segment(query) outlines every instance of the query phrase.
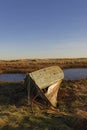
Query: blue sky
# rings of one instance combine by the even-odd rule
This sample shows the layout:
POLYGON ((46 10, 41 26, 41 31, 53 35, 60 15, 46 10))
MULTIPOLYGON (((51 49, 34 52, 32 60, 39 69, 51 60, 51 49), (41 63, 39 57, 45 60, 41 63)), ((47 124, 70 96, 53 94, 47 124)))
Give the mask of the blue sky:
POLYGON ((86 57, 87 59, 87 0, 0 0, 0 59, 8 59, 39 58, 67 58, 86 57))

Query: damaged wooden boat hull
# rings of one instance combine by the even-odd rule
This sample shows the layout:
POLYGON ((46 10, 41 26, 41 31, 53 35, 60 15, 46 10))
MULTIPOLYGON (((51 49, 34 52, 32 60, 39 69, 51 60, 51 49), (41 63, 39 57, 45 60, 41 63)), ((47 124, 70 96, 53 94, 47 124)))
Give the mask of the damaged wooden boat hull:
POLYGON ((57 103, 57 98, 60 85, 62 81, 63 80, 60 80, 54 84, 50 86, 49 86, 48 90, 45 94, 45 95, 50 102, 51 102, 52 106, 56 107, 57 103))
POLYGON ((60 67, 56 66, 52 66, 50 67, 44 68, 27 74, 25 80, 25 84, 27 88, 28 92, 28 101, 30 105, 32 101, 33 102, 36 102, 42 105, 47 107, 52 106, 56 107, 57 101, 57 97, 59 88, 63 78, 64 78, 64 74, 60 67))

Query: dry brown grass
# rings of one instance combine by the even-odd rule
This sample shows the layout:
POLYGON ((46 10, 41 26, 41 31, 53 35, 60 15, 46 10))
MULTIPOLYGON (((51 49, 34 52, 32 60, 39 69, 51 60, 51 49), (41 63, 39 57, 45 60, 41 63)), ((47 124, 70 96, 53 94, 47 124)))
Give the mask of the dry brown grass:
POLYGON ((83 59, 85 58, 81 59, 34 59, 18 60, 4 61, 0 61, 0 73, 11 73, 9 72, 15 73, 19 73, 17 72, 21 73, 25 73, 30 72, 46 67, 54 65, 58 65, 62 68, 71 68, 75 67, 73 68, 77 67, 81 68, 82 67, 87 67, 87 58, 83 59))
MULTIPOLYGON (((60 88, 58 96, 58 108, 59 112, 57 113, 48 113, 47 110, 41 110, 36 106, 33 103, 33 112, 32 114, 31 109, 27 104, 27 95, 26 88, 23 87, 23 82, 19 83, 0 83, 0 129, 3 130, 52 130, 86 130, 87 128, 87 116, 86 118, 87 112, 87 79, 83 79, 85 80, 73 81, 63 81, 60 88)), ((81 67, 87 67, 87 59, 38 59, 35 59, 31 60, 18 60, 4 61, 0 61, 0 73, 8 73, 12 72, 17 73, 24 73, 31 72, 35 70, 54 65, 58 65, 62 68, 81 67)))
POLYGON ((61 130, 86 130, 87 128, 87 79, 83 79, 85 80, 73 81, 63 81, 60 88, 58 96, 58 112, 54 113, 56 112, 47 113, 50 111, 46 110, 41 110, 36 106, 33 103, 33 114, 30 107, 28 106, 27 105, 27 97, 26 88, 23 87, 23 82, 19 83, 0 83, 0 129, 3 130, 29 130, 27 129, 34 130, 61 130))

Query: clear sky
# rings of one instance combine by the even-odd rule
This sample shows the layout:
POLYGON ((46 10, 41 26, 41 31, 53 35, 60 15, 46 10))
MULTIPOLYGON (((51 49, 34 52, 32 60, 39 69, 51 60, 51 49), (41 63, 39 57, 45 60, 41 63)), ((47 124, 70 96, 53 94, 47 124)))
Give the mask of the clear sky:
POLYGON ((22 58, 20 59, 27 58, 67 58, 86 57, 87 59, 87 0, 0 0, 0 59, 17 59, 22 58))

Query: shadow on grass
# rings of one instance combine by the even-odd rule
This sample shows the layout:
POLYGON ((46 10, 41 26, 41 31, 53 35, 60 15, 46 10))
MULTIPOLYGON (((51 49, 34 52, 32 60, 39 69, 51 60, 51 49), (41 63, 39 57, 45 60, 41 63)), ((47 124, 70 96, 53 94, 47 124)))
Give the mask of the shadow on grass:
POLYGON ((19 82, 21 83, 0 83, 0 105, 13 105, 14 104, 16 106, 26 105, 27 103, 27 93, 26 88, 24 88, 23 82, 19 82))

